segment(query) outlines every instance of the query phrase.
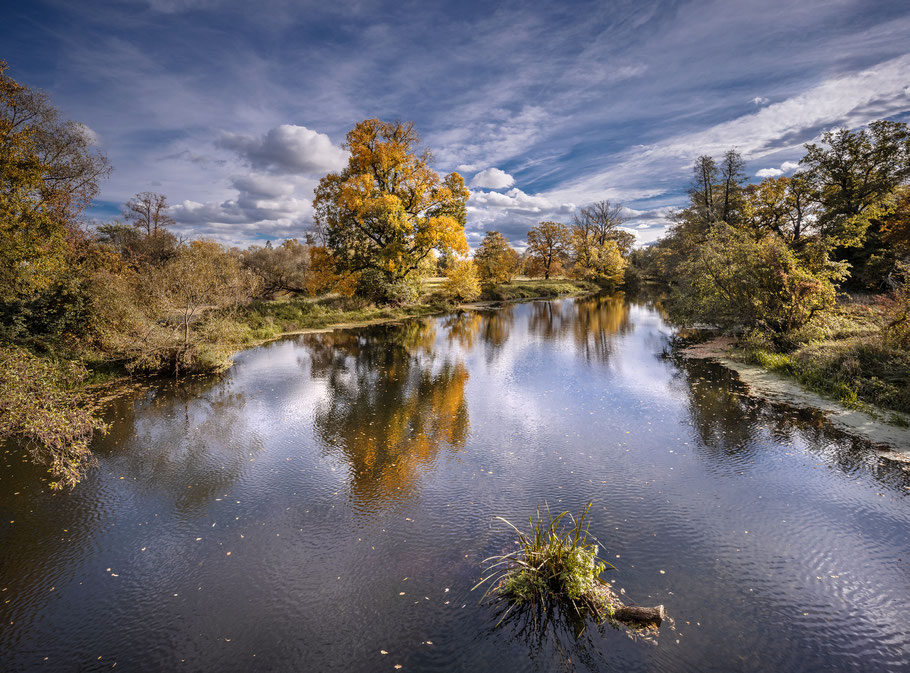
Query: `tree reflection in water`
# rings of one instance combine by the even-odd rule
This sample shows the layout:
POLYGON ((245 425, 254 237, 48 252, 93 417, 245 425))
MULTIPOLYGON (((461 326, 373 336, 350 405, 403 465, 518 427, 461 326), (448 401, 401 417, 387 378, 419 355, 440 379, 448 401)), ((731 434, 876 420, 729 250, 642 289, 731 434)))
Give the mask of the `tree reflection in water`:
POLYGON ((547 340, 558 340, 570 333, 579 352, 586 361, 594 361, 607 364, 614 352, 615 336, 626 334, 632 327, 629 304, 622 293, 608 295, 597 295, 566 301, 535 302, 532 306, 528 324, 529 332, 547 340))
POLYGON ((107 457, 113 471, 151 490, 169 492, 178 510, 188 516, 203 512, 213 499, 231 490, 249 461, 263 449, 263 440, 251 426, 244 392, 235 392, 218 377, 203 377, 162 385, 157 389, 116 399, 109 407, 107 417, 113 419, 109 433, 96 441, 93 450, 107 457))
POLYGON ((686 358, 675 347, 666 354, 674 363, 675 384, 685 390, 689 420, 699 440, 695 449, 720 468, 740 470, 754 462, 758 448, 763 446, 762 436, 772 437, 778 444, 799 444, 822 459, 829 465, 849 474, 861 468, 867 470, 883 483, 899 486, 910 484, 910 475, 901 463, 886 458, 870 450, 870 444, 859 437, 842 432, 830 423, 820 411, 767 401, 751 395, 736 372, 712 361, 686 358))
POLYGON ((307 338, 312 352, 312 376, 325 379, 329 388, 329 399, 315 412, 314 421, 318 437, 328 453, 342 458, 349 465, 351 497, 357 511, 375 511, 413 495, 422 475, 436 462, 442 450, 456 450, 464 445, 469 427, 465 390, 469 375, 464 364, 447 358, 439 362, 432 350, 435 334, 432 321, 411 321, 400 325, 387 326, 362 332, 337 332, 307 338))

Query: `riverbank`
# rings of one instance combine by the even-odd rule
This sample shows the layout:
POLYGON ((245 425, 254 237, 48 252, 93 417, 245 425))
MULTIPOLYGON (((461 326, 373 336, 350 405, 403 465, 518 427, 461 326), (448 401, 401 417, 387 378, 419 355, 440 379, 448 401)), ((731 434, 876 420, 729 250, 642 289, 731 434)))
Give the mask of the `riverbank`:
POLYGON ((910 460, 910 416, 897 411, 884 409, 867 402, 850 406, 833 396, 837 389, 832 381, 827 396, 806 386, 795 376, 748 361, 751 352, 738 348, 736 339, 726 336, 718 336, 702 342, 686 346, 681 351, 684 356, 699 359, 711 359, 736 372, 752 394, 761 398, 794 406, 812 408, 822 412, 833 425, 847 432, 861 436, 875 444, 888 446, 890 450, 880 452, 884 457, 905 462, 910 460))
MULTIPOLYGON (((170 377, 162 375, 160 371, 129 367, 127 361, 114 359, 93 351, 37 354, 11 345, 0 350, 15 367, 6 367, 11 377, 0 393, 0 410, 3 414, 0 438, 17 437, 35 442, 35 458, 51 466, 53 475, 65 474, 65 482, 71 485, 78 482, 80 467, 60 469, 60 457, 73 446, 83 450, 88 461, 87 443, 93 433, 90 426, 103 429, 99 413, 109 403, 122 395, 170 377), (43 376, 15 377, 16 367, 39 371, 43 376), (70 423, 59 424, 58 418, 79 418, 85 421, 76 428, 70 423)), ((332 295, 315 298, 293 296, 267 301, 260 301, 227 310, 212 309, 201 313, 191 330, 199 335, 193 343, 195 368, 182 367, 183 377, 216 374, 230 368, 236 353, 279 338, 295 334, 353 328, 443 314, 461 309, 482 308, 503 303, 591 294, 601 288, 585 281, 519 279, 487 290, 482 301, 459 304, 445 297, 438 285, 427 284, 421 302, 402 306, 377 306, 360 298, 332 295)))
POLYGON ((560 279, 540 280, 521 278, 485 290, 479 301, 456 303, 446 298, 439 290, 437 279, 430 279, 425 286, 425 292, 418 303, 400 306, 377 306, 355 297, 330 296, 316 299, 291 297, 253 303, 233 313, 233 318, 249 330, 238 350, 290 335, 362 327, 407 319, 440 315, 456 310, 487 307, 500 303, 587 295, 599 291, 599 286, 591 282, 560 279))

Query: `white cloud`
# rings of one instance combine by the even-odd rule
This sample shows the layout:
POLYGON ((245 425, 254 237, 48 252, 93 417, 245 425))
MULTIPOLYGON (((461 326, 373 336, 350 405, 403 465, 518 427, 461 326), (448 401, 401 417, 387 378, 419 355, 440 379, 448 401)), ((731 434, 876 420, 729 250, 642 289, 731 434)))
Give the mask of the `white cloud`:
POLYGON ((470 184, 471 187, 493 189, 504 189, 514 186, 514 177, 498 168, 488 168, 475 174, 470 184))
POLYGON ((786 161, 781 164, 780 170, 785 173, 796 170, 799 166, 799 162, 786 161))
POLYGON ((73 125, 84 137, 90 146, 96 146, 100 144, 100 135, 87 125, 80 122, 74 122, 73 125))
POLYGON ((782 170, 775 168, 765 168, 757 171, 756 174, 757 177, 762 178, 774 177, 779 176, 783 174, 782 170))
POLYGON ((701 154, 717 156, 734 146, 747 158, 757 159, 785 150, 796 150, 822 128, 833 125, 856 128, 876 119, 907 110, 909 102, 904 92, 910 59, 908 54, 878 64, 863 71, 831 78, 802 93, 759 110, 696 132, 677 135, 648 145, 636 147, 610 159, 608 168, 565 183, 545 193, 551 199, 585 203, 601 198, 628 200, 660 196, 679 188, 694 159, 701 154))
POLYGON ((327 135, 311 130, 304 126, 283 124, 269 130, 263 137, 255 137, 225 132, 217 143, 220 147, 235 151, 254 168, 268 170, 278 173, 299 174, 316 174, 339 170, 345 166, 348 154, 333 144, 327 135))
POLYGON ((764 97, 754 97, 751 102, 756 105, 760 106, 766 104, 770 102, 768 98, 764 97))
POLYGON ((475 209, 502 209, 525 214, 537 214, 546 211, 556 211, 566 213, 571 212, 574 208, 574 204, 567 203, 561 204, 555 203, 545 196, 539 194, 529 195, 517 188, 513 188, 504 193, 479 191, 472 193, 468 204, 475 209))

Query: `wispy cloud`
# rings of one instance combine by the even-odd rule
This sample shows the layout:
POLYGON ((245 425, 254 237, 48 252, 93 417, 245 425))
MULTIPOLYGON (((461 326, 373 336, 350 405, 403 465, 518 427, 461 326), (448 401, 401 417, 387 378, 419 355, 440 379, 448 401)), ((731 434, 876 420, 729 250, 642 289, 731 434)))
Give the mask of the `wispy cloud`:
POLYGON ((628 225, 644 242, 664 231, 666 208, 683 203, 692 159, 738 147, 755 175, 796 171, 802 143, 837 125, 858 126, 881 116, 905 120, 910 113, 910 6, 885 0, 767 0, 698 0, 668 4, 659 0, 606 4, 591 0, 567 4, 536 2, 478 8, 392 2, 263 0, 254 6, 240 0, 127 0, 117 3, 41 0, 12 8, 0 31, 15 78, 47 89, 66 114, 90 126, 117 169, 100 194, 105 203, 122 203, 135 192, 153 188, 170 196, 181 233, 213 235, 231 243, 301 235, 312 223, 311 193, 320 175, 344 165, 340 140, 357 121, 369 117, 414 120, 441 171, 459 170, 473 177, 468 228, 472 243, 488 228, 500 228, 518 244, 539 219, 570 219, 574 208, 602 197, 622 200, 636 213, 628 225))

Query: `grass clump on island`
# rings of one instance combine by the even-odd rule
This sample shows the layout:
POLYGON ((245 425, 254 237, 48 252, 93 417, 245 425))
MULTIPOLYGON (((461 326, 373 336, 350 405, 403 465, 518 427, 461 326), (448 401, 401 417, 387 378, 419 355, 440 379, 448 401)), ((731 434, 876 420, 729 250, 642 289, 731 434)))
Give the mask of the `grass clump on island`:
POLYGON ((530 519, 531 531, 527 534, 502 517, 496 517, 517 533, 519 548, 513 552, 488 558, 488 573, 475 588, 487 583, 492 583, 483 597, 496 596, 510 604, 500 623, 514 607, 547 611, 560 607, 579 617, 593 616, 598 623, 613 613, 613 608, 599 574, 613 565, 598 557, 599 544, 589 533, 588 515, 591 507, 590 502, 577 517, 566 511, 553 516, 547 507, 545 517, 538 508, 535 518, 530 519))

